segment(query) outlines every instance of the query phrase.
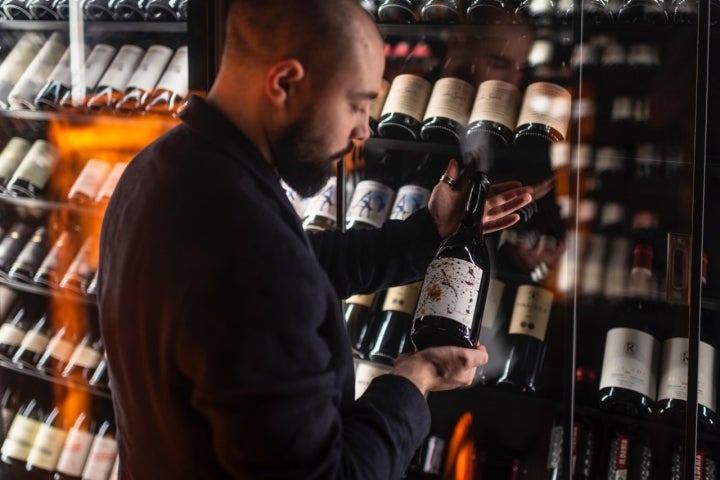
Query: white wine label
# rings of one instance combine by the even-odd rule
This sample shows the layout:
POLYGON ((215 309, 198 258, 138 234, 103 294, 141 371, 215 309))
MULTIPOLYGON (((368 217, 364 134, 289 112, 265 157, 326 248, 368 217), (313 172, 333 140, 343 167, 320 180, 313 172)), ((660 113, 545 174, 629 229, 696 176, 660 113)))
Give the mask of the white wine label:
POLYGON ((421 316, 438 316, 452 319, 462 324, 468 328, 472 327, 479 292, 485 272, 479 267, 467 261, 455 258, 438 258, 431 262, 427 270, 414 318, 416 319, 421 316))
POLYGON ((371 307, 374 301, 376 294, 372 293, 373 294, 361 295, 354 295, 346 299, 345 302, 348 303, 360 305, 368 307, 371 307))
POLYGON ((498 80, 487 80, 480 84, 472 109, 469 121, 471 123, 482 120, 486 120, 498 123, 506 127, 510 130, 514 130, 520 106, 521 96, 519 89, 510 83, 498 80))
POLYGON ((384 311, 395 311, 411 315, 414 313, 418 299, 422 282, 416 282, 411 284, 402 286, 394 287, 388 289, 385 297, 382 309, 384 311))
POLYGON ((66 363, 72 354, 75 346, 70 342, 63 339, 63 334, 61 333, 54 336, 49 342, 45 351, 46 354, 59 361, 62 363, 66 363))
POLYGON ((489 285, 482 320, 482 326, 488 329, 494 328, 505 287, 505 283, 494 278, 489 279, 489 285))
POLYGON ((68 88, 71 84, 71 49, 67 48, 61 58, 48 77, 48 82, 52 81, 57 82, 68 88))
POLYGON ((39 332, 31 330, 27 332, 22 341, 20 347, 21 350, 25 350, 36 353, 44 351, 47 346, 49 341, 49 337, 39 332))
POLYGON ((467 125, 475 91, 474 87, 469 83, 463 80, 456 78, 448 77, 438 80, 434 86, 423 119, 425 121, 434 117, 440 117, 447 118, 456 122, 463 126, 467 125))
POLYGON ((94 441, 86 464, 83 470, 82 478, 89 480, 106 480, 110 473, 117 455, 117 442, 113 439, 96 436, 94 441))
POLYGON ((45 470, 54 471, 63 448, 67 435, 67 431, 43 424, 38 429, 37 434, 27 458, 27 464, 38 467, 45 470))
POLYGON ((26 332, 12 324, 6 323, 0 327, 0 344, 15 346, 19 346, 21 343, 26 333, 26 332))
POLYGON ((509 333, 525 335, 533 337, 544 342, 549 321, 553 298, 553 293, 543 288, 529 285, 520 285, 517 290, 512 314, 510 322, 509 333))
POLYGON ((127 84, 141 60, 144 53, 143 49, 134 45, 127 44, 122 46, 110 65, 107 69, 98 83, 98 87, 109 87, 119 92, 125 91, 127 84))
POLYGON ((537 82, 531 84, 527 87, 518 118, 517 126, 532 123, 548 125, 556 130, 565 138, 567 134, 571 111, 571 93, 559 85, 547 82, 537 82))
POLYGON ((422 472, 434 475, 439 475, 442 471, 443 461, 446 450, 446 441, 442 438, 433 435, 428 438, 427 445, 427 452, 425 455, 422 466, 422 472))
POLYGON ((110 198, 119 180, 128 164, 128 162, 117 162, 112 168, 108 176, 99 191, 96 200, 99 202, 110 198))
POLYGON ((359 362, 356 369, 355 378, 355 399, 359 398, 367 389, 373 379, 389 372, 391 368, 388 366, 366 362, 359 362))
POLYGON ((718 354, 716 349, 710 344, 701 341, 699 344, 699 359, 698 364, 703 367, 699 369, 698 380, 698 402, 717 413, 717 368, 718 354))
POLYGON ((41 422, 17 414, 13 421, 0 451, 2 454, 21 461, 26 461, 37 433, 41 425, 41 422))
POLYGON ((162 45, 153 45, 147 51, 137 68, 128 82, 126 89, 131 89, 136 88, 148 92, 153 89, 163 73, 164 70, 171 58, 174 50, 162 45))
POLYGON ((19 137, 12 137, 0 154, 0 178, 9 179, 31 147, 31 143, 26 139, 19 137))
POLYGON ((413 213, 427 205, 430 197, 431 191, 425 188, 415 185, 404 185, 399 189, 390 214, 389 219, 394 220, 404 220, 413 213))
POLYGON ((188 90, 188 46, 181 46, 176 51, 170 63, 157 84, 156 89, 169 91, 175 93, 181 97, 186 97, 188 90))
POLYGON ((12 178, 18 178, 26 180, 40 189, 44 188, 51 174, 59 162, 59 154, 54 146, 44 140, 36 140, 23 160, 14 173, 12 178))
POLYGON ((430 82, 416 75, 410 74, 401 74, 393 79, 385 104, 382 110, 382 116, 391 113, 399 113, 407 115, 420 122, 421 122, 431 94, 432 86, 430 82))
POLYGON ((655 400, 657 392, 657 363, 660 346, 658 340, 650 334, 632 328, 613 328, 607 332, 599 389, 610 387, 622 387, 637 392, 655 400))
POLYGON ((79 345, 74 351, 68 363, 74 365, 85 368, 95 368, 100 362, 102 358, 101 354, 96 350, 84 345, 79 345))
MULTIPOLYGON (((688 388, 688 354, 689 344, 687 338, 675 337, 667 339, 663 344, 661 370, 657 396, 659 400, 672 399, 687 400, 688 388)), ((704 342, 699 343, 699 364, 703 366, 698 373, 698 402, 716 412, 715 376, 717 355, 715 348, 704 342)))
POLYGON ((111 472, 108 480, 118 480, 119 476, 119 455, 117 455, 111 472))
POLYGON ((294 190, 283 180, 281 180, 281 186, 285 192, 286 196, 290 202, 298 217, 303 218, 309 199, 303 198, 294 190))
POLYGON ((372 100, 370 107, 369 116, 375 120, 379 120, 382 114, 382 110, 388 95, 390 84, 386 79, 382 79, 381 85, 380 89, 376 98, 372 100))
POLYGON ((59 32, 54 32, 45 43, 17 82, 9 94, 8 99, 11 108, 34 108, 34 99, 46 82, 53 69, 58 63, 67 48, 67 45, 63 37, 59 32))
POLYGON ((106 162, 94 159, 89 159, 79 175, 71 187, 67 197, 72 198, 78 194, 82 194, 93 200, 98 193, 111 168, 110 164, 106 162))
POLYGON ((393 189, 381 183, 371 180, 363 180, 357 185, 352 197, 347 213, 347 221, 359 221, 370 224, 375 227, 381 227, 389 215, 395 193, 393 189))
POLYGON ((337 205, 336 200, 337 182, 336 177, 331 177, 320 192, 309 200, 306 210, 306 217, 318 216, 330 219, 330 220, 335 221, 337 217, 337 205))
POLYGON ((85 80, 85 85, 87 89, 92 89, 96 87, 98 82, 112 60, 116 52, 116 48, 107 44, 100 43, 95 45, 89 55, 85 62, 84 70, 85 80))
MULTIPOLYGON (((25 33, 18 41, 2 62, 0 65, 0 82, 6 82, 12 85, 16 84, 19 79, 36 56, 42 46, 45 42, 45 37, 37 33, 25 33)), ((0 103, 5 99, 0 98, 0 103)))
POLYGON ((69 433, 66 441, 58 460, 56 470, 59 472, 69 476, 80 477, 84 465, 88 457, 93 440, 93 435, 85 431, 76 429, 72 429, 69 433))

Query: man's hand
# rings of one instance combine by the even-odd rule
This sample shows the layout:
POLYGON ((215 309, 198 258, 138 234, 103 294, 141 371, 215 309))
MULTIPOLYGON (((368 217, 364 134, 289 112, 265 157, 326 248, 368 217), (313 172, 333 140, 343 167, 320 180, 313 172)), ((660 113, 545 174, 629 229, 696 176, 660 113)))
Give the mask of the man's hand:
POLYGON ((487 363, 488 355, 484 346, 479 346, 475 349, 451 346, 427 348, 413 353, 400 355, 395 361, 393 368, 390 373, 407 378, 415 384, 424 395, 431 391, 437 391, 448 390, 471 385, 475 375, 476 368, 487 363))
MULTIPOLYGON (((520 216, 514 212, 533 201, 534 188, 530 186, 523 186, 519 181, 508 181, 491 185, 486 201, 483 219, 483 230, 485 234, 504 229, 520 221, 520 216)), ((450 185, 444 182, 440 182, 433 188, 428 207, 442 239, 455 231, 458 227, 462 218, 466 196, 466 188, 453 189, 450 185)), ((455 159, 451 159, 445 173, 448 178, 455 179, 459 178, 460 172, 458 163, 455 159)))

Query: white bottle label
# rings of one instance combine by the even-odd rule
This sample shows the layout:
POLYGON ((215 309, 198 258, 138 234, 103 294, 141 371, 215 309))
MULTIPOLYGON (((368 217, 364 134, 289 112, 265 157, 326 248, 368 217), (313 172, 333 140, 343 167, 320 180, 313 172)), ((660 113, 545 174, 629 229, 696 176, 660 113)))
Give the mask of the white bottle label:
POLYGON ((407 115, 421 123, 431 93, 432 87, 430 82, 416 75, 410 74, 401 74, 393 79, 385 104, 382 110, 382 116, 391 113, 399 113, 407 115))
POLYGON ((478 121, 485 120, 498 123, 506 127, 510 130, 514 130, 520 106, 521 96, 519 89, 510 83, 498 80, 487 80, 480 84, 472 109, 469 121, 471 123, 478 121))
POLYGON ((110 87, 116 91, 122 92, 126 89, 128 82, 135 71, 143 56, 144 50, 138 46, 127 44, 121 47, 118 53, 98 83, 98 87, 110 87))
POLYGON ((427 205, 431 194, 430 190, 420 186, 414 185, 404 185, 399 189, 390 213, 389 219, 394 220, 404 220, 413 213, 427 205))
POLYGON ((156 89, 170 91, 175 93, 181 97, 185 97, 188 92, 188 46, 181 46, 176 51, 170 63, 157 84, 156 89))
POLYGON ((355 378, 355 399, 356 399, 363 395, 366 390, 373 379, 390 371, 390 367, 388 366, 366 362, 359 362, 356 369, 355 378))
POLYGON ((567 90, 560 86, 552 83, 544 82, 536 82, 527 87, 519 115, 517 124, 518 126, 530 123, 535 123, 547 125, 555 129, 565 138, 567 135, 571 111, 571 94, 567 90))
POLYGON ((22 341, 20 348, 28 351, 36 353, 44 351, 49 341, 49 337, 39 332, 31 330, 27 332, 22 341))
POLYGON ((387 291, 382 308, 383 311, 395 311, 412 315, 415 310, 420 292, 422 282, 417 282, 407 285, 389 288, 387 291))
POLYGON ((90 159, 85 165, 80 174, 72 185, 68 195, 71 198, 78 194, 82 194, 94 200, 111 168, 109 163, 100 160, 90 159))
POLYGON ((0 288, 0 318, 5 318, 10 308, 14 303, 18 295, 16 291, 6 286, 2 285, 0 288))
POLYGON ((42 47, 15 85, 8 96, 8 100, 11 108, 34 108, 34 99, 46 82, 53 69, 58 63, 68 46, 60 33, 54 32, 42 47))
POLYGON ((421 316, 438 316, 452 319, 471 329, 482 280, 485 273, 480 267, 464 260, 453 258, 440 258, 432 261, 428 267, 415 314, 415 319, 421 316))
POLYGON ((492 277, 489 281, 489 285, 482 320, 482 328, 492 329, 495 325, 505 286, 505 283, 492 277))
POLYGON ((48 471, 54 471, 63 448, 64 443, 68 432, 48 425, 42 424, 39 428, 31 449, 28 455, 27 461, 28 465, 32 465, 48 471))
MULTIPOLYGON (((672 399, 687 400, 688 388, 688 355, 689 343, 687 338, 675 337, 668 339, 663 343, 661 373, 658 390, 658 400, 672 399)), ((698 402, 716 412, 715 376, 717 356, 716 350, 710 345, 704 342, 699 343, 699 365, 703 365, 698 374, 698 402)))
POLYGON ((303 218, 309 199, 303 198, 294 190, 281 179, 281 186, 285 192, 286 196, 290 202, 299 218, 303 218))
POLYGON ((70 342, 63 339, 63 333, 59 333, 50 340, 47 346, 45 353, 62 363, 66 363, 72 354, 75 346, 70 342))
POLYGON ((530 336, 544 342, 549 321, 553 298, 553 293, 543 288, 530 285, 520 285, 517 290, 510 323, 509 334, 518 334, 530 336))
POLYGON ((379 120, 382 114, 382 110, 388 95, 390 84, 386 79, 382 79, 381 85, 380 89, 376 98, 372 100, 370 107, 369 116, 375 120, 379 120))
POLYGON ((56 148, 45 140, 36 140, 26 156, 13 174, 13 178, 18 178, 26 180, 41 189, 45 186, 51 174, 55 168, 59 160, 59 156, 56 148))
POLYGON ((327 218, 333 221, 335 221, 337 217, 337 209, 336 196, 337 182, 336 177, 331 177, 321 191, 309 200, 306 211, 306 216, 308 217, 317 216, 327 218))
POLYGON ((88 480, 107 480, 112 468, 117 455, 117 442, 113 439, 96 436, 94 441, 86 464, 83 470, 82 478, 88 480))
POLYGON ((434 86, 424 116, 424 121, 434 117, 440 117, 447 118, 454 121, 463 126, 467 125, 475 91, 474 87, 469 83, 461 79, 448 77, 438 80, 434 86))
MULTIPOLYGON (((42 46, 45 42, 45 37, 37 33, 25 33, 18 41, 0 65, 0 84, 15 85, 30 64, 36 56, 42 46)), ((0 104, 6 99, 0 97, 0 104)), ((9 89, 4 93, 7 95, 9 89)))
POLYGON ((389 215, 395 193, 393 189, 381 183, 371 180, 363 180, 357 185, 348 209, 347 216, 347 221, 360 221, 371 225, 375 227, 381 227, 389 215))
POLYGON ((0 451, 2 454, 21 461, 26 461, 29 454, 35 438, 41 425, 39 421, 22 416, 18 414, 13 421, 0 451))
POLYGON ((139 65, 128 82, 126 90, 137 88, 142 91, 148 92, 152 90, 160 78, 173 53, 173 50, 163 45, 153 45, 148 49, 139 65))
POLYGON ((30 149, 31 143, 26 139, 19 137, 12 137, 0 154, 0 178, 9 179, 17 167, 30 149))
POLYGON ((98 82, 112 60, 116 52, 116 48, 107 44, 100 43, 94 46, 87 59, 86 60, 84 70, 86 89, 92 89, 96 87, 98 82))
POLYGON ((613 328, 608 331, 606 340, 599 388, 618 387, 629 389, 655 400, 657 391, 657 365, 660 346, 658 340, 650 334, 632 328, 613 328))
POLYGON ((79 345, 74 351, 68 363, 74 365, 84 368, 96 368, 102 358, 101 354, 96 350, 90 347, 83 345, 79 345))
POLYGON ((117 455, 111 472, 110 476, 108 480, 118 480, 119 476, 119 462, 120 458, 119 455, 117 455))
POLYGON ((71 49, 67 48, 61 58, 48 77, 48 82, 53 81, 57 82, 67 87, 71 86, 71 49))
POLYGON ((108 176, 99 191, 97 196, 96 201, 100 201, 104 199, 109 199, 111 196, 119 180, 128 164, 128 162, 117 162, 112 168, 108 176))
POLYGON ((21 343, 26 333, 26 332, 22 330, 14 325, 8 323, 4 323, 0 329, 0 344, 15 346, 19 346, 21 343))
POLYGON ((66 441, 59 458, 56 469, 59 472, 69 476, 80 477, 84 466, 88 457, 93 440, 93 435, 85 431, 76 429, 72 429, 69 433, 66 441))
POLYGON ((346 299, 345 302, 348 303, 355 304, 367 307, 371 307, 374 301, 376 293, 360 295, 354 295, 346 299))

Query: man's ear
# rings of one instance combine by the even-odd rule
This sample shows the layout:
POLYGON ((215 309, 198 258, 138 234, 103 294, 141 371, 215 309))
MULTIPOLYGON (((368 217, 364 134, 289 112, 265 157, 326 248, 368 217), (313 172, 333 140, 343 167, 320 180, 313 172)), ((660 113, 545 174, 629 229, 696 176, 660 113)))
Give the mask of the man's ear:
POLYGON ((275 63, 268 69, 265 84, 265 91, 267 96, 274 105, 279 108, 286 106, 289 97, 297 92, 297 86, 305 77, 305 72, 301 63, 295 59, 287 59, 275 63))

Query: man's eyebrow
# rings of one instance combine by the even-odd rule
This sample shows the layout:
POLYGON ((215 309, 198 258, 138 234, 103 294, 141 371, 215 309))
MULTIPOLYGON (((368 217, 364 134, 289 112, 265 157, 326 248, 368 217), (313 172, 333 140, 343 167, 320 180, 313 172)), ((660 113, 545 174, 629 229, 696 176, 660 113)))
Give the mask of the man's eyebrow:
POLYGON ((368 99, 372 100, 378 97, 378 92, 370 91, 358 91, 356 92, 350 92, 348 96, 352 99, 368 99))

